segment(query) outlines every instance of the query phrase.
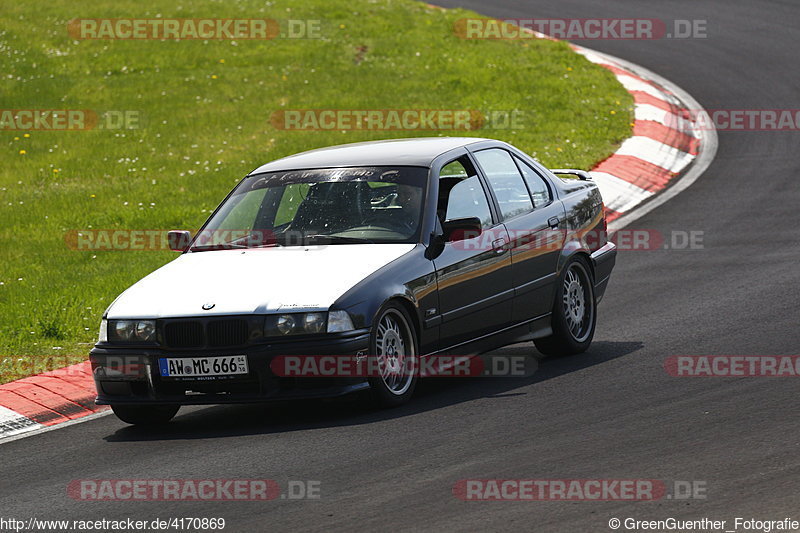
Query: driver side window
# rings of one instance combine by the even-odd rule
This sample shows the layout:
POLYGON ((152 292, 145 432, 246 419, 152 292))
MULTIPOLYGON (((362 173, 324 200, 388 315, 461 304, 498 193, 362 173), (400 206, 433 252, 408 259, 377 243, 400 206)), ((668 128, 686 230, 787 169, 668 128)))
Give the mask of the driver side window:
POLYGON ((468 158, 463 157, 446 164, 439 173, 439 195, 437 207, 437 213, 441 222, 459 218, 476 217, 481 220, 483 229, 493 226, 488 200, 474 168, 468 158))
POLYGON ((309 189, 309 185, 305 183, 298 183, 296 184, 290 184, 285 187, 276 213, 273 225, 278 226, 291 222, 295 217, 299 206, 306 197, 309 189))

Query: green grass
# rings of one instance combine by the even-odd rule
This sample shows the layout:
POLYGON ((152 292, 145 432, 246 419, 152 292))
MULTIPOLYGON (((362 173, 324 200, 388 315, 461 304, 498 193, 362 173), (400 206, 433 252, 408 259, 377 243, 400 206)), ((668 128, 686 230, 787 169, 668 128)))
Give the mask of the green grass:
POLYGON ((170 252, 71 251, 64 242, 65 231, 81 229, 147 229, 196 228, 236 182, 256 166, 285 155, 322 146, 373 139, 427 135, 470 135, 503 139, 536 156, 546 165, 588 168, 611 153, 630 133, 632 100, 610 73, 575 54, 563 42, 462 40, 452 32, 455 20, 476 15, 462 10, 447 11, 406 0, 194 1, 190 4, 167 1, 97 0, 83 5, 59 0, 52 2, 6 2, 0 18, 1 109, 79 109, 139 111, 143 119, 139 129, 66 132, 0 131, 0 372, 0 382, 86 358, 104 308, 126 287, 174 257, 170 252), (321 20, 320 39, 209 41, 74 40, 67 35, 67 22, 74 18, 154 18, 158 13, 163 18, 260 18, 321 20), (287 131, 274 129, 269 120, 274 111, 307 108, 382 109, 473 109, 482 111, 517 110, 526 118, 518 129, 482 129, 465 132, 362 131, 287 131))

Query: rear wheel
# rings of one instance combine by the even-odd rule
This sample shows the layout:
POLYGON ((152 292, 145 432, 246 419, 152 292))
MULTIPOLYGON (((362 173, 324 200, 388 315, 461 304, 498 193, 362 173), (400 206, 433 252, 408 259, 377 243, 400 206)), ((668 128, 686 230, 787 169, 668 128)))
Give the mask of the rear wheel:
POLYGON ((547 355, 568 355, 582 353, 589 348, 595 331, 596 321, 596 307, 593 280, 586 260, 580 256, 572 259, 565 267, 557 286, 552 313, 553 335, 533 341, 538 350, 547 355))
POLYGON ((370 336, 370 354, 377 358, 377 366, 380 371, 379 376, 369 378, 371 398, 375 404, 386 407, 396 406, 407 402, 413 394, 418 379, 417 342, 412 322, 406 311, 397 303, 388 303, 378 314, 370 336))
POLYGON ((179 405, 112 405, 111 407, 115 415, 124 422, 135 425, 155 425, 164 424, 170 421, 177 413, 180 407, 179 405))

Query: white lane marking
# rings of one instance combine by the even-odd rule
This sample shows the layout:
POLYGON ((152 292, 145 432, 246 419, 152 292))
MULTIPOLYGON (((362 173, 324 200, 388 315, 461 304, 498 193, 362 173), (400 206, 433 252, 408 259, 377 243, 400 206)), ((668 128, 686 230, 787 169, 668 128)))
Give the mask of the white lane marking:
MULTIPOLYGON (((618 80, 628 91, 637 91, 644 92, 664 101, 668 103, 672 101, 671 95, 653 85, 642 80, 642 76, 637 77, 633 74, 614 73, 618 80)), ((620 68, 620 64, 618 64, 597 53, 592 52, 587 49, 576 48, 575 51, 585 57, 591 62, 599 65, 620 68)))
POLYGON ((634 110, 635 120, 648 120, 657 122, 668 127, 693 136, 693 123, 689 120, 681 117, 662 109, 649 104, 637 104, 634 110))
POLYGON ((19 434, 7 437, 3 436, 0 436, 0 445, 4 444, 35 435, 63 428, 69 426, 96 419, 114 413, 110 408, 106 410, 100 411, 75 419, 49 426, 44 426, 37 423, 37 427, 26 430, 19 434))
POLYGON ((625 140, 614 155, 622 155, 633 156, 663 168, 671 172, 679 172, 694 159, 693 155, 687 153, 648 137, 640 136, 634 136, 625 140))
POLYGON ((3 406, 0 406, 0 439, 3 439, 43 428, 44 426, 14 411, 3 406))
POLYGON ((651 197, 654 193, 643 189, 625 180, 604 172, 590 172, 590 174, 600 190, 605 206, 609 209, 619 212, 624 212, 629 210, 643 201, 651 197))
POLYGON ((593 63, 603 65, 616 66, 616 65, 597 54, 587 49, 583 48, 579 48, 573 47, 574 51, 584 56, 588 60, 593 63))
MULTIPOLYGON (((708 169, 716 154, 718 147, 718 136, 713 124, 705 129, 694 128, 691 134, 701 140, 698 144, 698 153, 691 168, 682 176, 670 184, 669 188, 655 196, 645 204, 609 223, 609 231, 615 231, 625 227, 667 202, 689 187, 708 169)), ((677 85, 663 77, 645 68, 620 58, 606 54, 600 54, 608 60, 616 62, 637 75, 643 78, 652 80, 672 93, 682 108, 690 109, 700 114, 705 112, 701 105, 687 92, 677 85)))
POLYGON ((668 95, 653 85, 642 81, 631 76, 621 74, 617 74, 616 76, 620 83, 629 91, 635 91, 644 92, 662 100, 669 102, 669 98, 668 95))
MULTIPOLYGON (((700 140, 697 154, 694 158, 694 163, 687 173, 675 180, 667 190, 660 193, 642 206, 631 210, 609 224, 609 231, 615 231, 625 227, 673 198, 693 184, 712 163, 718 148, 718 137, 714 126, 704 132, 691 121, 649 104, 635 104, 635 120, 651 120, 682 132, 700 140)), ((644 67, 620 58, 575 45, 571 45, 573 49, 593 63, 625 68, 640 78, 652 81, 670 93, 662 92, 655 86, 631 76, 616 74, 617 79, 629 91, 640 91, 674 104, 679 108, 692 110, 700 115, 704 109, 690 94, 674 83, 644 67)), ((609 174, 592 172, 605 200, 606 194, 600 183, 605 181, 605 190, 609 190, 609 198, 614 197, 605 203, 611 208, 611 202, 618 202, 622 207, 614 210, 621 212, 631 209, 648 198, 626 202, 615 194, 626 194, 625 186, 616 182, 617 178, 609 174)), ((637 195, 635 188, 631 193, 637 195)))
MULTIPOLYGON (((638 91, 647 93, 655 97, 668 102, 670 101, 670 95, 651 84, 636 77, 632 74, 614 73, 618 80, 628 91, 638 91)), ((575 51, 585 57, 591 62, 603 66, 609 66, 619 68, 620 66, 600 55, 586 49, 576 48, 575 51)))

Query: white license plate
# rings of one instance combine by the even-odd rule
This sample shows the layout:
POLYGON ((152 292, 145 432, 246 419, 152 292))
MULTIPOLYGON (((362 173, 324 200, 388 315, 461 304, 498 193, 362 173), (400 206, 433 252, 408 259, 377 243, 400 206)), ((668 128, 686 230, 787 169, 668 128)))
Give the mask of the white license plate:
POLYGON ((247 357, 243 355, 236 355, 232 356, 200 357, 166 358, 159 359, 160 376, 165 377, 206 377, 244 375, 248 373, 248 366, 247 357))

